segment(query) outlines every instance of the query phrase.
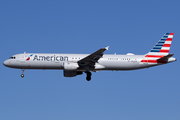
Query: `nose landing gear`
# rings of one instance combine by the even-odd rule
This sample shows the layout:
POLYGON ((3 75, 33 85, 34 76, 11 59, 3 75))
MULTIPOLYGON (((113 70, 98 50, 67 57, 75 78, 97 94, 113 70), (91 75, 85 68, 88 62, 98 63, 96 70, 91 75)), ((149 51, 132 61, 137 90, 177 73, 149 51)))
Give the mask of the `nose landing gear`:
POLYGON ((24 75, 24 71, 26 70, 22 69, 22 73, 21 76, 23 79, 24 75))
POLYGON ((87 71, 89 72, 86 72, 87 75, 86 80, 89 81, 91 80, 91 74, 92 76, 91 72, 87 71))

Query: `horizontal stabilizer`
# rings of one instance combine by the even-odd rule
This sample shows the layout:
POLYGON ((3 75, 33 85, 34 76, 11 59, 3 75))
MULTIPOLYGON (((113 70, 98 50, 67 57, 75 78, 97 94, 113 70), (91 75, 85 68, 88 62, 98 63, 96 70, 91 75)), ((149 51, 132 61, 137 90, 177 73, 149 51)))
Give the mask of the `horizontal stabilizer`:
POLYGON ((169 54, 161 58, 157 59, 158 60, 166 60, 174 55, 175 54, 169 54))

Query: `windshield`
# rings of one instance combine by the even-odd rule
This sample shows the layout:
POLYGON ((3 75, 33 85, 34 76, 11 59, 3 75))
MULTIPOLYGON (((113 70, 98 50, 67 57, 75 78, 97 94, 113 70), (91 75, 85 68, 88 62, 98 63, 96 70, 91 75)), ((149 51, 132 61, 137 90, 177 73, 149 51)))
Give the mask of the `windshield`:
POLYGON ((8 59, 16 59, 16 57, 11 57, 8 59))

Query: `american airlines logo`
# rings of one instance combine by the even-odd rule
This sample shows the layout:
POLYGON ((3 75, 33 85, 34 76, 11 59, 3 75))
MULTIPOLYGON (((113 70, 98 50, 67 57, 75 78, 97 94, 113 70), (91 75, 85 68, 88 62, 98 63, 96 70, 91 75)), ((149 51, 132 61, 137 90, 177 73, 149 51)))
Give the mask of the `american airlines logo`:
POLYGON ((31 60, 30 59, 33 55, 32 53, 26 60, 27 61, 31 60))
POLYGON ((51 56, 41 56, 35 55, 33 61, 68 61, 68 57, 66 56, 55 56, 57 55, 51 56))

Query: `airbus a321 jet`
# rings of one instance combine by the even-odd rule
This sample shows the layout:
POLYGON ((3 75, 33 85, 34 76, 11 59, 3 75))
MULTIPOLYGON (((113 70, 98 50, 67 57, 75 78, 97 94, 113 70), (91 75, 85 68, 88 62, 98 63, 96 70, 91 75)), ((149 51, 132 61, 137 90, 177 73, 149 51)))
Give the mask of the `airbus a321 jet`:
POLYGON ((176 61, 176 58, 172 57, 175 54, 169 54, 169 52, 173 36, 174 33, 166 33, 152 49, 147 54, 143 55, 135 55, 131 53, 125 54, 127 55, 108 54, 104 54, 104 51, 108 50, 108 47, 104 48, 102 48, 91 54, 50 54, 32 53, 16 54, 11 57, 3 63, 6 66, 12 68, 22 69, 22 73, 21 76, 23 79, 24 75, 24 70, 27 69, 62 69, 64 72, 64 76, 67 77, 76 77, 74 76, 83 74, 83 72, 87 74, 86 80, 89 81, 91 80, 91 71, 96 72, 96 71, 105 70, 133 70, 151 67, 161 65, 172 62, 176 61))

